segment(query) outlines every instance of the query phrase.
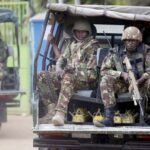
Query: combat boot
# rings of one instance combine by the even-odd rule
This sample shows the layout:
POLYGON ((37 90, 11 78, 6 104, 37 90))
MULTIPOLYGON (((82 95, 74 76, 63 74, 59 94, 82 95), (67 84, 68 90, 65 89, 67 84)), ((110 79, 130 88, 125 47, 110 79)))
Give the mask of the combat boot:
POLYGON ((114 107, 107 107, 109 108, 105 108, 105 119, 101 121, 96 120, 94 121, 93 122, 95 126, 100 127, 109 126, 113 126, 113 122, 114 112, 114 107))
POLYGON ((46 115, 44 117, 40 118, 39 119, 39 124, 47 124, 51 123, 52 119, 52 118, 55 114, 55 108, 56 104, 52 103, 47 106, 48 111, 46 115))
POLYGON ((64 124, 65 117, 65 113, 61 111, 56 111, 56 114, 55 115, 52 119, 52 123, 56 126, 63 126, 64 124))

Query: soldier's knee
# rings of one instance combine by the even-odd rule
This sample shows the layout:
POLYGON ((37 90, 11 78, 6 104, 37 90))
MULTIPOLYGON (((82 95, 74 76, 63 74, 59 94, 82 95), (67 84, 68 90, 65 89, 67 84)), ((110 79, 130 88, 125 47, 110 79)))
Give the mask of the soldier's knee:
POLYGON ((106 83, 110 80, 111 77, 110 77, 106 75, 102 77, 101 80, 101 84, 106 83))
POLYGON ((68 83, 73 82, 74 81, 74 77, 73 74, 64 74, 63 79, 62 78, 63 82, 68 83))
POLYGON ((101 78, 100 87, 108 86, 112 86, 114 81, 114 78, 110 76, 106 75, 101 78))
POLYGON ((44 78, 45 78, 46 74, 45 71, 41 71, 41 72, 37 74, 37 79, 40 80, 44 78))

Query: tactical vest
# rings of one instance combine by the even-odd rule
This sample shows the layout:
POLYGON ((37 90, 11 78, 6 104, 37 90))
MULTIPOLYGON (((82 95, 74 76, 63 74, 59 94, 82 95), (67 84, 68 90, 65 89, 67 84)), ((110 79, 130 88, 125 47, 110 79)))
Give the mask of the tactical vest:
MULTIPOLYGON (((128 57, 132 66, 132 69, 134 73, 136 78, 139 79, 143 73, 144 73, 146 68, 145 67, 145 57, 147 52, 150 51, 150 50, 147 45, 141 43, 138 47, 136 52, 131 55, 128 55, 128 57)), ((123 65, 123 61, 125 57, 127 54, 126 55, 126 50, 124 49, 125 50, 120 50, 121 54, 120 52, 120 56, 122 61, 124 71, 126 71, 126 68, 124 64, 123 65)))

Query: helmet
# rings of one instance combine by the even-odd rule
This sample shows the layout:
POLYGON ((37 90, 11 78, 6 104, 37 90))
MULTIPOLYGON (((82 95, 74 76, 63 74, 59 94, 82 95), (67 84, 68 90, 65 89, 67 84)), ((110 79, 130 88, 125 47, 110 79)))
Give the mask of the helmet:
POLYGON ((91 30, 91 26, 89 22, 85 19, 81 19, 77 20, 74 24, 74 25, 72 29, 72 31, 77 30, 82 30, 80 31, 84 30, 82 31, 88 31, 90 36, 92 32, 91 30))
POLYGON ((122 40, 129 40, 127 39, 132 40, 137 40, 141 42, 142 40, 142 34, 139 29, 133 26, 129 26, 131 27, 128 27, 123 31, 122 36, 122 40))

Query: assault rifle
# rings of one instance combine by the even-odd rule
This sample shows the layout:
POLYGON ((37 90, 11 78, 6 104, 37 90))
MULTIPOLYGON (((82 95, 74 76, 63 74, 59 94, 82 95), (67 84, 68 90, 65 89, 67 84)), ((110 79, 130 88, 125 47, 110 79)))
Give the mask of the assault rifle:
POLYGON ((138 88, 136 79, 133 70, 132 72, 132 67, 130 62, 127 56, 126 56, 123 63, 127 66, 126 67, 129 77, 129 84, 131 84, 133 88, 134 89, 130 92, 132 92, 132 96, 134 103, 134 105, 137 105, 137 102, 139 104, 141 115, 144 116, 144 113, 143 108, 141 103, 142 99, 142 97, 141 96, 138 88))

